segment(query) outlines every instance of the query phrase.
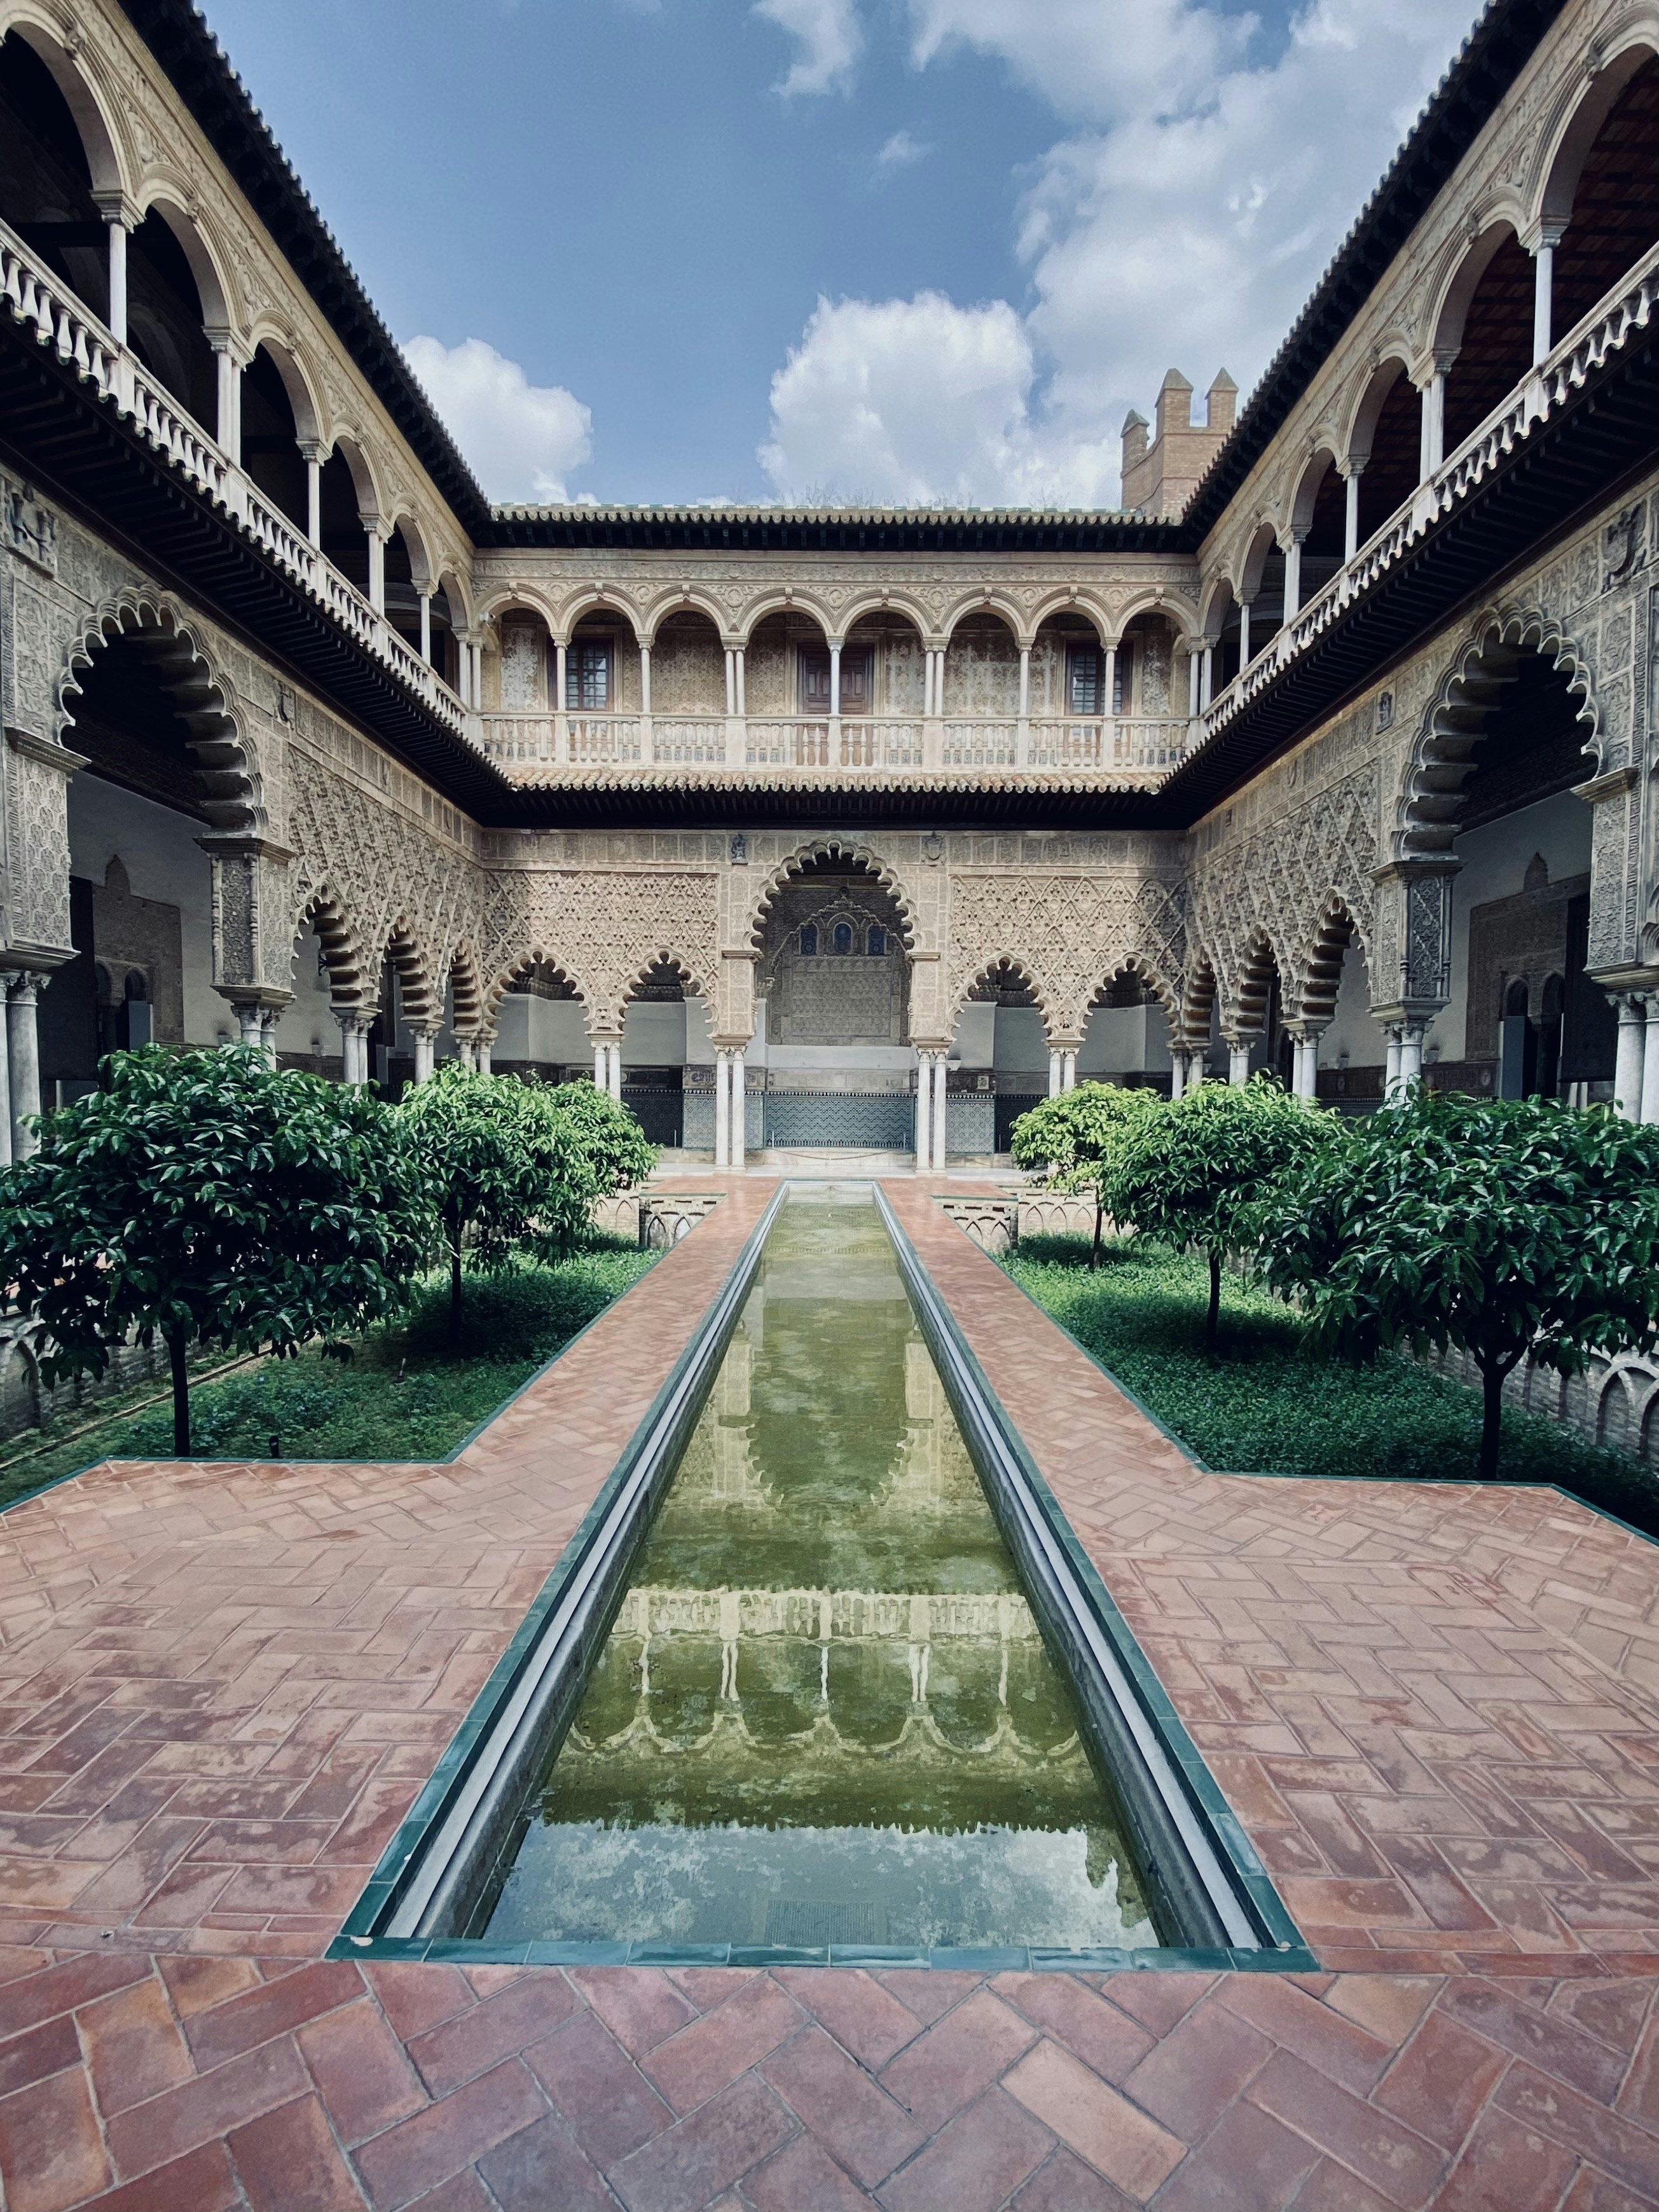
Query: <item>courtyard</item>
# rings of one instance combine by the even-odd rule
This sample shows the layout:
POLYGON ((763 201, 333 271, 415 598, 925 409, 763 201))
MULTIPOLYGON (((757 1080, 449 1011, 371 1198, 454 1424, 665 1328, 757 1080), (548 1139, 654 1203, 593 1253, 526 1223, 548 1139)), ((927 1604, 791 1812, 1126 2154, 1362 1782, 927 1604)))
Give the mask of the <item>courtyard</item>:
POLYGON ((356 1960, 339 1927, 773 1194, 751 1174, 448 1465, 107 1465, 12 1509, 3 1523, 10 1730, 0 2169, 19 2204, 1504 2204, 1641 2203, 1651 2191, 1653 2001, 1647 1869, 1655 1633, 1650 1546, 1549 1488, 1234 1477, 1201 1472, 946 1218, 926 1182, 889 1186, 896 1214, 1311 1950, 1313 1971, 1031 1971, 1031 1961, 746 1968, 721 1958, 563 1967, 443 1941, 356 1960))

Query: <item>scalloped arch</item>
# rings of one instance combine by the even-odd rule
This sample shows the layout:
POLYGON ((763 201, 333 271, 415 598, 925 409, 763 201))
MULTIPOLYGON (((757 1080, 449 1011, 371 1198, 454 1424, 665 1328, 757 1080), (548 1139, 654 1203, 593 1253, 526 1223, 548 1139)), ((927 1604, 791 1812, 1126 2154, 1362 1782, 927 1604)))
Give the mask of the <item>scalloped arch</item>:
POLYGON ((1014 971, 1031 992, 1042 1018, 1045 1034, 1052 1037, 1063 1028, 1057 991, 1027 957, 1006 947, 984 960, 971 975, 960 973, 953 988, 948 1012, 949 1023, 952 1031, 976 988, 990 981, 999 972, 1014 971))
POLYGON ((379 963, 365 958, 362 933, 347 904, 327 882, 313 887, 295 913, 291 927, 290 968, 297 957, 299 935, 308 924, 316 935, 328 973, 331 1005, 340 1012, 365 1009, 377 999, 379 963))
POLYGON ((1339 893, 1330 894, 1304 951, 1298 955, 1287 996, 1293 996, 1299 1019, 1328 1021, 1333 1017, 1346 956, 1351 946, 1358 946, 1363 957, 1369 957, 1365 936, 1357 917, 1339 893))
POLYGON ((690 957, 664 945, 647 960, 639 963, 629 975, 615 1010, 619 1025, 637 990, 647 981, 653 969, 668 966, 678 971, 687 994, 695 994, 708 1010, 710 1019, 714 1018, 714 1003, 711 985, 690 957))
POLYGON ((763 934, 776 895, 813 860, 834 855, 854 861, 879 881, 891 896, 900 914, 906 951, 916 950, 917 924, 914 906, 899 876, 888 861, 868 846, 827 835, 801 843, 774 872, 750 908, 745 941, 756 950, 762 950, 763 934))
POLYGON ((67 649, 55 690, 61 739, 64 727, 74 727, 73 700, 81 693, 76 671, 91 665, 95 654, 118 641, 131 639, 154 666, 185 726, 209 822, 216 830, 254 832, 266 826, 261 778, 255 750, 242 731, 232 687, 208 647, 172 601, 164 596, 131 592, 106 602, 67 649))
POLYGON ((376 975, 389 962, 398 976, 400 1006, 404 1020, 411 1026, 420 1027, 442 1018, 441 994, 434 991, 434 969, 429 945, 406 914, 399 914, 384 930, 374 964, 376 975))
POLYGON ((1576 719, 1586 726, 1584 750, 1595 757, 1585 780, 1601 772, 1601 723, 1594 691, 1594 674, 1581 643, 1540 609, 1510 606, 1491 607, 1474 620, 1423 717, 1402 779, 1392 842, 1394 859, 1444 854, 1455 841, 1462 788, 1514 657, 1530 649, 1569 672, 1569 691, 1583 701, 1576 719))
POLYGON ((493 1025, 501 1003, 515 977, 533 965, 543 964, 553 969, 570 985, 588 1016, 594 1011, 592 992, 570 963, 547 941, 538 938, 532 941, 511 965, 500 969, 489 981, 482 997, 482 1019, 493 1025))

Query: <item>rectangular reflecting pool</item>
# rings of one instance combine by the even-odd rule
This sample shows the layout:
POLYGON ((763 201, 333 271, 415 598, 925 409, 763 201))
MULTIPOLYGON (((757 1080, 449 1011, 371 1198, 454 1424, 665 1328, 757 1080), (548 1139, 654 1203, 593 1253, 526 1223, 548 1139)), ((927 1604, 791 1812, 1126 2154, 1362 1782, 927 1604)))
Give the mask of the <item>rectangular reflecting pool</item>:
POLYGON ((1150 1947, 1163 1942, 1111 1784, 1094 1759, 1067 1683, 1047 1650, 906 1295, 891 1243, 867 1188, 833 1184, 793 1186, 767 1239, 757 1278, 568 1729, 532 1791, 468 1932, 490 1940, 769 1945, 1150 1947))

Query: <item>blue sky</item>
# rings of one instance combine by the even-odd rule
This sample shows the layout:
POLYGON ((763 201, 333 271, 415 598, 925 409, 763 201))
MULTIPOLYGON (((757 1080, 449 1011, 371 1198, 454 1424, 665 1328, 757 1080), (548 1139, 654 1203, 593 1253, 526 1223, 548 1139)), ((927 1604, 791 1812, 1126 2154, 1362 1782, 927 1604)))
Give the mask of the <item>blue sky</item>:
POLYGON ((1177 0, 205 0, 209 20, 493 497, 659 501, 804 499, 1114 505, 1121 416, 1132 403, 1148 413, 1164 368, 1178 364, 1202 392, 1223 362, 1248 389, 1468 27, 1462 7, 1438 0, 1320 0, 1249 13, 1177 0))

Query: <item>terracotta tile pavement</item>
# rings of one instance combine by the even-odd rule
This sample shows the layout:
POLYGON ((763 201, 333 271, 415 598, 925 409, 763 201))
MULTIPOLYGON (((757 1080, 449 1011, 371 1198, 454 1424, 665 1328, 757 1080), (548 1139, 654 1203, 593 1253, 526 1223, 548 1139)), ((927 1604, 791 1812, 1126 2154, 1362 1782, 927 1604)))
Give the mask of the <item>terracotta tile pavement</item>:
POLYGON ((329 1962, 319 1954, 771 1194, 759 1177, 729 1182, 729 1199, 451 1467, 106 1467, 0 1516, 0 2173, 7 2212, 538 2208, 927 2212, 1409 2208, 1611 2212, 1659 2203, 1653 1550, 1569 1502, 1537 1492, 1211 1476, 1192 1467, 939 1212, 924 1182, 889 1186, 931 1269, 1322 1960, 1313 1976, 559 1970, 329 1962))

